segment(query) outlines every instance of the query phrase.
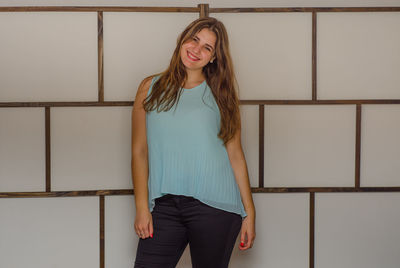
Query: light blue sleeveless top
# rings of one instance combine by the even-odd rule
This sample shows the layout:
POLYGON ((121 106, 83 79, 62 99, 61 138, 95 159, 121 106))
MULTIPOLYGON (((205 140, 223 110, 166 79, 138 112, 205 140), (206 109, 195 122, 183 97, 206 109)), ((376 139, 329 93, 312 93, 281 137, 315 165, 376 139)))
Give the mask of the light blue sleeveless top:
MULTIPOLYGON (((184 89, 178 102, 168 111, 163 111, 159 113, 155 110, 146 113, 146 129, 148 148, 149 174, 148 181, 150 213, 155 205, 155 199, 169 193, 179 195, 191 196, 212 207, 239 214, 243 217, 247 216, 241 198, 240 193, 227 152, 222 140, 217 136, 220 128, 220 115, 219 108, 206 81, 191 89, 184 89)), ((147 95, 149 95, 156 80, 160 75, 153 78, 147 95)))

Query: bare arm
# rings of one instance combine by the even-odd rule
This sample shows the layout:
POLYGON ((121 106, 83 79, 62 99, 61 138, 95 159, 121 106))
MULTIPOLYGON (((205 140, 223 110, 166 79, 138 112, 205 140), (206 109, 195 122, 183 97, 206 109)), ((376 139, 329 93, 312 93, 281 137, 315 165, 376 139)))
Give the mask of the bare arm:
POLYGON ((228 142, 226 146, 229 158, 234 172, 235 178, 239 188, 243 204, 247 214, 251 216, 255 217, 255 210, 254 203, 252 197, 249 179, 247 166, 244 154, 242 149, 241 142, 241 131, 242 130, 238 129, 233 138, 228 142))
POLYGON ((131 160, 132 178, 134 189, 135 202, 136 206, 136 211, 142 211, 149 210, 148 205, 148 151, 146 133, 146 120, 145 113, 142 103, 146 96, 151 83, 151 79, 146 79, 141 82, 138 88, 132 111, 132 156, 131 160))
POLYGON ((247 215, 242 222, 241 232, 241 236, 240 238, 241 242, 239 248, 241 250, 246 250, 252 247, 255 239, 255 217, 256 215, 255 208, 251 192, 247 166, 241 144, 241 129, 239 128, 232 139, 227 142, 226 146, 228 155, 234 172, 235 178, 239 188, 241 196, 242 201, 247 215))

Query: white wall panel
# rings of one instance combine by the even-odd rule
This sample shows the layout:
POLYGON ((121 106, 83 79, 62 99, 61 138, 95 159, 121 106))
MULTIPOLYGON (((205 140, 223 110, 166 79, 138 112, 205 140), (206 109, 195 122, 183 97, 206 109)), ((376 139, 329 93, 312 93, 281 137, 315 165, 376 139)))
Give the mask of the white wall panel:
POLYGON ((241 105, 240 107, 242 124, 241 137, 243 150, 245 155, 249 175, 250 183, 251 187, 259 187, 259 123, 259 105, 241 105))
POLYGON ((199 17, 198 13, 188 13, 132 12, 104 12, 104 19, 104 85, 105 89, 104 96, 106 100, 121 100, 130 101, 134 100, 140 82, 147 76, 154 73, 160 72, 167 68, 170 62, 174 49, 175 49, 178 36, 188 24, 199 17))
POLYGON ((240 241, 240 233, 238 237, 232 255, 231 261, 229 267, 236 268, 242 267, 285 268, 304 268, 309 267, 308 255, 309 255, 309 193, 297 193, 293 194, 281 193, 270 193, 268 194, 253 194, 257 214, 256 219, 256 238, 253 246, 250 250, 240 251, 238 248, 240 241))
POLYGON ((355 119, 356 111, 354 105, 328 105, 324 106, 300 105, 272 105, 265 108, 265 151, 264 186, 269 187, 335 187, 354 186, 355 140, 355 119))
POLYGON ((400 261, 399 249, 400 239, 400 233, 398 229, 400 225, 400 193, 316 193, 315 216, 315 267, 320 268, 374 268, 378 267, 393 268, 398 268, 400 261))
POLYGON ((360 182, 361 186, 369 186, 373 187, 382 186, 400 186, 400 139, 400 105, 363 105, 362 112, 361 155, 361 159, 360 182))
POLYGON ((131 172, 131 113, 132 107, 79 107, 53 108, 51 111, 51 124, 52 190, 64 191, 71 190, 110 189, 132 189, 131 172))
POLYGON ((0 47, 0 101, 97 101, 97 16, 95 12, 90 13, 78 12, 0 12, 0 34, 1 38, 0 47))
POLYGON ((63 268, 76 267, 95 268, 99 267, 99 197, 59 197, 57 198, 18 198, 0 199, 0 267, 20 268, 18 267, 63 268))
POLYGON ((317 37, 318 43, 317 61, 318 89, 318 98, 323 99, 400 99, 400 76, 398 75, 400 67, 400 55, 399 51, 400 43, 400 12, 361 12, 353 13, 349 12, 335 13, 318 13, 317 37))
POLYGON ((0 108, 0 192, 45 191, 45 117, 44 108, 0 108))
MULTIPOLYGON (((105 201, 105 267, 132 268, 136 257, 137 246, 139 239, 135 232, 134 223, 136 210, 135 209, 134 196, 106 196, 105 201)), ((191 262, 189 246, 187 246, 182 256, 177 265, 177 268, 191 268, 191 262)))
POLYGON ((134 226, 135 214, 135 207, 134 196, 130 195, 131 196, 106 196, 105 199, 105 267, 132 268, 135 260, 137 245, 139 239, 135 232, 134 226))
POLYGON ((223 13, 209 14, 219 19, 225 24, 229 36, 231 51, 239 86, 239 93, 240 99, 311 99, 311 40, 312 26, 311 13, 223 13))

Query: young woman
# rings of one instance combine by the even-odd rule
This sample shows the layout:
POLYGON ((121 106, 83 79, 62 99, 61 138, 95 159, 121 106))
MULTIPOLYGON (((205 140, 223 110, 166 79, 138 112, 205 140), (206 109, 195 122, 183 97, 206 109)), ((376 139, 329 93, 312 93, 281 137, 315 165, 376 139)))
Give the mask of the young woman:
POLYGON ((240 231, 240 250, 246 250, 252 247, 255 237, 255 209, 250 188, 247 166, 241 145, 241 125, 238 96, 236 91, 234 71, 230 54, 227 32, 223 24, 215 18, 205 17, 196 20, 189 24, 179 37, 169 66, 164 72, 144 78, 138 89, 132 112, 132 174, 136 204, 135 231, 140 238, 136 254, 135 267, 156 268, 154 267, 171 268, 176 266, 185 248, 189 244, 193 268, 227 268, 235 242, 240 231))

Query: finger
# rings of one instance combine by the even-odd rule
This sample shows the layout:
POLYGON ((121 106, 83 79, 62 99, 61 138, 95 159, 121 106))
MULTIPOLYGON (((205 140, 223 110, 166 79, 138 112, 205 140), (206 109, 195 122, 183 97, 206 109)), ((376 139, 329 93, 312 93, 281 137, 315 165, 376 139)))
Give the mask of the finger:
POLYGON ((249 249, 251 246, 251 241, 250 237, 251 237, 248 231, 245 232, 246 236, 246 240, 245 244, 243 248, 243 250, 249 249))
POLYGON ((137 233, 140 238, 144 239, 145 237, 146 232, 146 228, 144 227, 140 227, 139 226, 138 231, 137 233))
POLYGON ((142 233, 143 233, 141 229, 142 228, 138 228, 136 232, 139 237, 141 237, 142 233))
POLYGON ((241 250, 245 250, 246 248, 246 234, 247 234, 246 230, 243 230, 241 236, 241 242, 239 248, 241 250))
POLYGON ((150 235, 151 239, 153 236, 153 231, 154 233, 153 227, 153 223, 151 219, 149 225, 150 235))
POLYGON ((137 234, 140 238, 141 230, 139 228, 135 228, 136 235, 137 234))
POLYGON ((145 228, 143 230, 144 238, 148 238, 150 236, 149 229, 149 224, 147 224, 145 228))
POLYGON ((243 229, 241 232, 240 244, 239 248, 243 248, 245 245, 245 232, 243 229))

